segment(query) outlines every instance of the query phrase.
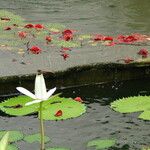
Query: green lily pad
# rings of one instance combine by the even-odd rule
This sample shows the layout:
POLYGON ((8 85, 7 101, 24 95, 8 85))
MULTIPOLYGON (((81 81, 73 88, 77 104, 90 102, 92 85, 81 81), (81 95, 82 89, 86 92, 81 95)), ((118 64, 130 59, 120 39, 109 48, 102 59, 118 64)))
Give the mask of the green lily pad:
POLYGON ((95 139, 97 140, 93 140, 89 142, 88 141, 87 147, 95 146, 96 148, 96 150, 108 148, 114 145, 115 145, 116 141, 115 140, 111 140, 105 139, 107 140, 95 139))
POLYGON ((145 110, 144 112, 140 114, 138 118, 140 118, 146 120, 150 120, 150 109, 149 111, 145 110))
POLYGON ((65 27, 63 24, 53 23, 49 23, 45 25, 46 28, 53 32, 58 32, 66 28, 65 27))
POLYGON ((9 133, 10 132, 6 132, 0 141, 0 150, 6 150, 8 145, 9 133))
MULTIPOLYGON (((58 94, 53 96, 48 100, 43 102, 43 119, 48 120, 60 120, 72 118, 77 117, 81 115, 86 111, 86 107, 85 105, 70 98, 62 98, 58 96, 58 94), (60 110, 62 111, 62 115, 58 117, 58 115, 56 118, 55 114, 60 110)), ((17 116, 27 115, 33 113, 37 113, 39 110, 39 103, 33 104, 34 105, 25 106, 26 103, 30 101, 32 101, 32 99, 26 96, 19 96, 17 97, 11 98, 1 103, 0 104, 0 110, 1 110, 7 114, 17 116)))
MULTIPOLYGON (((9 139, 8 141, 11 142, 15 142, 23 139, 23 134, 19 131, 9 131, 9 139)), ((0 131, 0 139, 5 135, 8 131, 0 131)))
POLYGON ((141 111, 145 110, 150 109, 150 97, 148 96, 136 96, 134 97, 129 97, 120 99, 115 101, 111 103, 111 108, 115 110, 116 111, 123 113, 129 113, 141 111))
MULTIPOLYGON (((28 135, 24 137, 24 141, 28 142, 29 143, 37 142, 41 142, 41 136, 38 132, 38 134, 34 134, 28 135)), ((49 142, 50 140, 50 138, 46 136, 44 136, 44 139, 45 143, 49 142)))
POLYGON ((57 148, 49 148, 45 150, 69 150, 71 149, 63 148, 55 147, 57 148))
POLYGON ((57 96, 53 98, 52 98, 48 101, 44 102, 43 105, 44 109, 43 110, 43 119, 48 120, 61 120, 73 118, 77 117, 83 114, 86 110, 86 106, 83 104, 70 98, 62 98, 58 96, 57 96), (62 111, 62 115, 60 116, 55 116, 55 114, 60 110, 62 111))
POLYGON ((19 150, 17 146, 13 144, 9 144, 7 148, 7 150, 19 150))
POLYGON ((150 120, 150 96, 136 96, 134 97, 130 97, 117 100, 112 103, 111 104, 111 108, 115 110, 116 111, 123 113, 130 113, 135 112, 144 111, 144 112, 140 114, 138 118, 140 118, 146 120, 150 120))
POLYGON ((21 116, 37 112, 39 108, 39 104, 32 105, 26 106, 24 105, 28 102, 33 100, 32 99, 26 96, 17 96, 19 97, 14 97, 7 100, 1 103, 0 104, 0 109, 7 114, 17 116, 21 116))

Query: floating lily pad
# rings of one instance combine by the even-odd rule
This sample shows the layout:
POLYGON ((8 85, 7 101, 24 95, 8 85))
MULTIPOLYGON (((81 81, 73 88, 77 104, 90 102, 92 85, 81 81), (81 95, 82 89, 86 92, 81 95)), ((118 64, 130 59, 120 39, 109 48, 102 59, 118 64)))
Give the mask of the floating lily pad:
MULTIPOLYGON (((9 131, 9 139, 8 141, 11 142, 15 142, 23 139, 23 134, 19 131, 9 131)), ((0 131, 0 139, 5 135, 8 131, 0 131)))
POLYGON ((17 146, 13 144, 9 144, 7 148, 7 150, 19 150, 17 146))
POLYGON ((43 112, 43 119, 48 120, 61 120, 73 118, 77 117, 83 114, 86 110, 86 106, 83 104, 70 98, 62 98, 57 96, 57 97, 52 98, 48 101, 47 101, 44 103, 43 104, 44 107, 43 112), (60 110, 62 111, 62 115, 60 116, 55 116, 55 114, 60 110))
POLYGON ((9 132, 6 132, 0 141, 0 150, 6 150, 7 146, 8 146, 9 132))
POLYGON ((112 103, 111 104, 111 108, 115 110, 116 111, 123 113, 129 113, 141 111, 145 111, 138 117, 143 119, 146 120, 150 120, 150 96, 139 96, 135 97, 137 96, 133 97, 124 98, 117 100, 112 103))
POLYGON ((46 24, 45 27, 51 31, 54 32, 58 32, 66 28, 65 27, 63 24, 53 23, 54 24, 50 23, 48 24, 46 24))
POLYGON ((37 112, 39 108, 39 104, 32 105, 26 106, 24 105, 28 102, 33 100, 32 99, 26 96, 17 96, 19 97, 14 97, 7 100, 1 103, 0 104, 0 109, 7 114, 17 116, 21 116, 37 112))
POLYGON ((96 148, 96 150, 108 148, 114 145, 115 145, 116 141, 115 140, 111 140, 105 139, 107 140, 95 139, 97 140, 93 140, 89 142, 88 141, 87 147, 95 146, 96 148))
MULTIPOLYGON (((77 117, 83 114, 86 110, 86 109, 85 105, 70 98, 62 98, 57 95, 53 95, 49 100, 43 102, 43 119, 48 120, 59 120, 72 118, 77 117), (56 118, 55 114, 60 110, 62 111, 62 115, 58 117, 58 115, 56 118)), ((0 104, 0 109, 7 114, 16 116, 20 116, 38 112, 39 110, 39 103, 33 104, 34 105, 25 106, 26 103, 30 101, 32 101, 32 99, 26 96, 19 96, 17 97, 11 98, 1 103, 0 104)))
MULTIPOLYGON (((24 141, 28 142, 29 143, 37 142, 41 142, 41 135, 39 134, 33 134, 25 136, 24 141)), ((44 136, 44 139, 45 143, 49 142, 50 140, 50 138, 46 136, 44 136)))
POLYGON ((63 148, 55 147, 57 148, 49 148, 45 150, 69 150, 71 149, 63 148))
POLYGON ((91 39, 92 36, 88 34, 83 34, 85 35, 79 35, 79 40, 90 39, 91 39))

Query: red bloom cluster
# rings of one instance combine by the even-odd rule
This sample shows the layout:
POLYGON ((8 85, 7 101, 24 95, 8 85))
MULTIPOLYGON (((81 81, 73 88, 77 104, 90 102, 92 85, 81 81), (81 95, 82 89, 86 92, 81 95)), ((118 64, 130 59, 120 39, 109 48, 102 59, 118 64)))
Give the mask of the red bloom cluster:
POLYGON ((144 49, 139 50, 138 54, 140 55, 144 58, 148 57, 149 52, 147 51, 149 50, 142 48, 144 49))
POLYGON ((40 50, 42 49, 36 46, 33 46, 29 49, 31 53, 32 52, 33 54, 37 54, 41 53, 42 50, 40 50))
POLYGON ((95 35, 94 34, 93 40, 96 41, 113 41, 113 37, 109 36, 106 36, 99 34, 95 35))
POLYGON ((41 24, 36 24, 35 23, 34 28, 38 30, 43 29, 44 29, 44 26, 41 24))
POLYGON ((34 26, 33 24, 27 24, 23 27, 26 28, 30 29, 35 27, 34 26))
POLYGON ((22 39, 26 38, 27 34, 27 32, 21 31, 22 32, 18 32, 18 36, 22 39))
POLYGON ((69 41, 73 39, 73 31, 69 29, 67 29, 63 31, 62 34, 62 39, 66 41, 69 41))
POLYGON ((47 42, 47 44, 52 41, 52 37, 50 36, 46 36, 45 39, 47 42))

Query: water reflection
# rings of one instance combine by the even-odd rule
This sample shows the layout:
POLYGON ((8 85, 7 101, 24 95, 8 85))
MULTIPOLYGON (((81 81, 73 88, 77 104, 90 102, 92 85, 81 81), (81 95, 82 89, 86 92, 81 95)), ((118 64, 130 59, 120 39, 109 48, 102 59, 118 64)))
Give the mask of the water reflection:
POLYGON ((68 0, 43 0, 45 1, 39 0, 1 0, 0 9, 5 9, 10 10, 25 17, 29 21, 38 22, 42 22, 63 23, 68 26, 74 28, 78 29, 81 31, 93 33, 97 32, 107 34, 131 33, 132 32, 149 33, 150 29, 150 18, 149 20, 150 11, 149 7, 150 1, 146 0, 138 1, 140 0, 125 0, 127 1, 121 0, 68 0))

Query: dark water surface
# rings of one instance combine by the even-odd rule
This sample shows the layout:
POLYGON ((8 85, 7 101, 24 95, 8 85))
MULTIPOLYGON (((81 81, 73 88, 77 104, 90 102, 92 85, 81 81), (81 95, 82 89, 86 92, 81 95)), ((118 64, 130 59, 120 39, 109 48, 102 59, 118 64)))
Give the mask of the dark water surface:
MULTIPOLYGON (((150 95, 150 79, 143 79, 139 80, 134 80, 130 81, 120 82, 115 81, 111 83, 103 84, 92 85, 79 87, 69 88, 65 88, 57 92, 62 92, 63 96, 75 98, 77 96, 81 96, 87 106, 87 112, 80 117, 68 120, 62 121, 45 121, 46 131, 46 135, 51 138, 51 142, 46 145, 48 147, 55 147, 57 146, 62 147, 71 148, 71 150, 95 150, 91 148, 86 148, 87 142, 93 139, 98 138, 104 139, 108 138, 112 138, 116 139, 119 147, 123 147, 122 150, 138 150, 145 145, 150 145, 150 132, 149 130, 150 122, 138 119, 139 113, 133 113, 124 115, 114 111, 110 109, 110 102, 118 98, 137 95, 150 95)), ((37 133, 39 129, 38 120, 35 116, 12 117, 0 116, 0 130, 22 130, 25 134, 37 133)), ((32 144, 28 144, 24 142, 18 142, 19 148, 22 150, 39 150, 39 144, 34 143, 32 144)))
POLYGON ((150 0, 0 0, 0 9, 6 9, 13 12, 17 13, 25 18, 29 21, 36 22, 42 22, 61 23, 71 28, 74 28, 80 31, 92 33, 117 34, 124 33, 132 33, 136 32, 148 34, 150 33, 150 20, 149 18, 150 14, 150 10, 149 8, 150 4, 150 0))

